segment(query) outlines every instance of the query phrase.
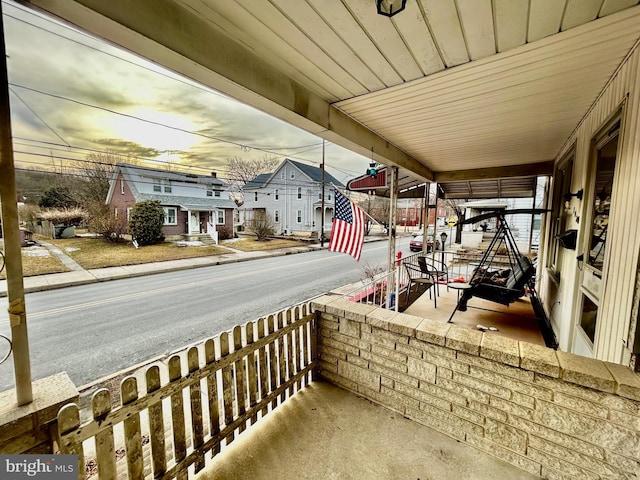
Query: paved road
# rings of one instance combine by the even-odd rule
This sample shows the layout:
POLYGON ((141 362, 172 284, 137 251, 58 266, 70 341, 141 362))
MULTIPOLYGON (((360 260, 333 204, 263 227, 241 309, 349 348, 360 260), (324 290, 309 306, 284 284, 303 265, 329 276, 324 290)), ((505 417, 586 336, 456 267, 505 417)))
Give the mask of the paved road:
MULTIPOLYGON (((387 241, 365 244, 361 261, 357 263, 349 255, 332 253, 325 250, 173 272, 27 294, 26 298, 33 379, 37 379, 65 370, 78 386, 157 356, 168 353, 288 306, 302 302, 336 287, 361 280, 364 265, 386 265, 387 241)), ((0 391, 14 387, 12 358, 0 366, 0 391)), ((0 333, 9 334, 6 297, 0 300, 0 333)), ((399 239, 398 249, 408 252, 408 238, 399 239)))

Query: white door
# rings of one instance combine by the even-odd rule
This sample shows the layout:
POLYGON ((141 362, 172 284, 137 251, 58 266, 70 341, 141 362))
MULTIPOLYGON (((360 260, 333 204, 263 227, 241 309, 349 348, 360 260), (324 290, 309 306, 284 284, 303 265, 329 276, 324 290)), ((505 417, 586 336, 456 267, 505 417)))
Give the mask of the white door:
POLYGON ((199 211, 191 211, 190 213, 189 232, 192 233, 200 233, 199 215, 199 211))

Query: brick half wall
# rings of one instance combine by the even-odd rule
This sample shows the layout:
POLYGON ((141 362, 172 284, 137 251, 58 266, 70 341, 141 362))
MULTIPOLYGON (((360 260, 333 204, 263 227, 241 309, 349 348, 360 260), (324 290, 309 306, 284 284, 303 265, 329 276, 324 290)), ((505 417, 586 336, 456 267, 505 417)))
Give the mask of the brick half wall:
POLYGON ((357 394, 530 472, 551 479, 635 479, 640 473, 640 376, 626 367, 561 352, 501 336, 493 332, 482 332, 353 302, 334 296, 323 296, 312 302, 312 308, 319 313, 318 353, 321 377, 357 394))

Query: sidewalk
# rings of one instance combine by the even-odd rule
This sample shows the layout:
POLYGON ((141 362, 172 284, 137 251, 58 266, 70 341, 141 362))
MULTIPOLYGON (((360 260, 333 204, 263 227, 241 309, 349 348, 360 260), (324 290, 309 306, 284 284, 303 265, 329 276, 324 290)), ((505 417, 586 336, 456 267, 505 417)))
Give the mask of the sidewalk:
MULTIPOLYGON (((314 245, 295 247, 266 251, 245 252, 227 247, 232 252, 219 255, 133 265, 84 270, 63 252, 54 246, 45 242, 38 242, 50 250, 52 254, 58 256, 70 271, 61 273, 24 277, 24 288, 26 293, 55 289, 73 286, 173 271, 225 264, 252 260, 262 258, 288 255, 307 252, 321 249, 320 245, 314 245)), ((0 297, 7 297, 7 280, 3 278, 0 282, 0 297)))

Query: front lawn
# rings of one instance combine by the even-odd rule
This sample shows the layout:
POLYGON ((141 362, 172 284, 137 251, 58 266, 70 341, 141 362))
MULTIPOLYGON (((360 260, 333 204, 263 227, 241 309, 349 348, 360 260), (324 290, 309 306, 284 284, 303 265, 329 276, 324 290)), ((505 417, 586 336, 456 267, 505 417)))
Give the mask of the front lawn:
POLYGON ((84 268, 89 269, 138 264, 160 261, 183 259, 223 254, 228 253, 227 249, 216 246, 189 246, 179 247, 175 243, 167 242, 155 245, 145 246, 136 249, 131 243, 113 243, 97 238, 72 238, 66 239, 46 240, 62 250, 84 268))
POLYGON ((247 252, 254 251, 273 250, 283 248, 306 246, 309 244, 298 240, 278 239, 269 239, 265 241, 259 241, 254 238, 246 238, 223 244, 231 248, 247 252))

